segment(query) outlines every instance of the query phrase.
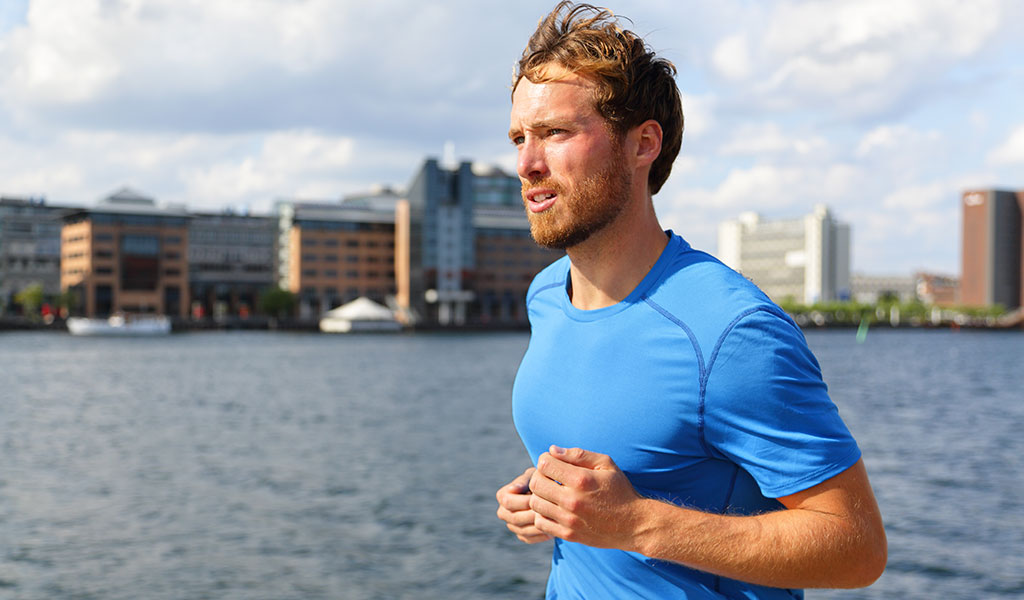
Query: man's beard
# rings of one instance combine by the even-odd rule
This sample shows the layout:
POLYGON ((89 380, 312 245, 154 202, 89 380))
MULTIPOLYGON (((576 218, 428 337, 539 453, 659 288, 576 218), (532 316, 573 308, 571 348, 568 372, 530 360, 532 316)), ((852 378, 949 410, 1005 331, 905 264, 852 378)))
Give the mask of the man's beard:
POLYGON ((548 248, 565 250, 583 242, 615 220, 628 203, 631 184, 631 176, 620 157, 615 155, 602 170, 584 178, 570 192, 553 180, 546 179, 530 183, 529 187, 553 189, 557 195, 557 203, 542 213, 527 212, 531 227, 531 234, 537 244, 548 248))

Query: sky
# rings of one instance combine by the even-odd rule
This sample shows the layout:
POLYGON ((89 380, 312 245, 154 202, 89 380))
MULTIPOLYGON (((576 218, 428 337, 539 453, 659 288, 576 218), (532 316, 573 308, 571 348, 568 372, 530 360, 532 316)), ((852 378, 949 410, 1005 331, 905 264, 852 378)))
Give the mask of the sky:
MULTIPOLYGON (((427 156, 494 164, 514 174, 515 152, 507 138, 510 84, 516 60, 536 24, 555 2, 286 0, 0 0, 0 195, 44 197, 49 204, 88 205, 125 186, 164 202, 201 210, 234 209, 268 214, 281 197, 331 201, 381 185, 405 187, 427 156)), ((718 223, 752 210, 768 219, 797 218, 822 202, 852 227, 852 270, 872 275, 907 275, 919 270, 955 275, 959 273, 961 192, 970 188, 1024 189, 1024 3, 1013 0, 871 0, 802 2, 733 0, 621 0, 608 5, 659 54, 676 64, 686 122, 682 150, 667 184, 654 199, 660 221, 699 248, 716 251, 718 223)))

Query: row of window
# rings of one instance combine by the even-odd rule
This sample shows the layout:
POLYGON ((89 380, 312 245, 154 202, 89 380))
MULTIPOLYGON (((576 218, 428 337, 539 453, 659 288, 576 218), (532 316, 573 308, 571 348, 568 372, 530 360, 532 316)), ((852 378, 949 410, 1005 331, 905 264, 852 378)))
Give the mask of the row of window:
POLYGON ((298 219, 293 223, 303 230, 312 231, 349 231, 372 232, 383 232, 394 233, 394 225, 386 223, 373 223, 342 221, 328 221, 306 220, 298 219))
MULTIPOLYGON (((345 247, 352 248, 364 247, 369 248, 376 248, 380 247, 393 248, 395 247, 394 241, 382 242, 374 240, 367 240, 362 242, 358 239, 349 239, 345 241, 345 247)), ((320 240, 313 238, 303 238, 302 243, 302 247, 307 248, 321 246, 332 248, 331 247, 340 247, 340 241, 336 239, 330 239, 320 240)))
MULTIPOLYGON (((338 277, 340 272, 334 269, 325 269, 322 271, 315 269, 303 269, 301 272, 303 277, 312 278, 321 276, 329 278, 334 278, 338 277)), ((387 271, 385 274, 377 271, 365 271, 362 276, 369 279, 376 279, 385 276, 389 278, 394 278, 394 271, 387 271)), ((350 279, 359 278, 361 274, 356 270, 349 270, 344 272, 344 277, 350 279)))
MULTIPOLYGON (((394 256, 388 256, 386 259, 380 256, 371 255, 365 257, 361 257, 357 255, 345 255, 344 262, 352 264, 361 262, 374 263, 386 262, 390 263, 394 261, 394 256)), ((334 263, 339 262, 340 258, 338 255, 327 255, 303 254, 302 259, 303 263, 309 263, 321 261, 325 262, 334 263)))
MULTIPOLYGON (((91 272, 97 275, 110 275, 114 274, 114 268, 111 266, 96 266, 91 272)), ((181 269, 169 267, 163 270, 163 275, 173 277, 181 275, 181 269)), ((61 271, 65 275, 85 274, 88 271, 84 269, 66 269, 61 271)))
POLYGON ((535 259, 518 260, 512 259, 505 259, 501 260, 494 258, 478 258, 477 262, 478 266, 485 267, 523 267, 533 269, 539 266, 546 266, 547 263, 542 263, 535 259))
POLYGON ((189 265, 190 272, 227 272, 238 271, 250 273, 268 273, 273 270, 271 265, 254 263, 245 264, 231 263, 216 263, 206 262, 196 263, 194 262, 189 265))
POLYGON ((370 288, 350 287, 345 290, 344 297, 339 293, 339 289, 335 287, 326 287, 321 290, 315 287, 307 287, 302 290, 300 295, 303 300, 307 301, 317 300, 322 296, 328 299, 329 304, 335 305, 345 301, 354 299, 360 296, 364 296, 374 299, 382 300, 386 294, 395 294, 396 290, 393 288, 384 289, 378 288, 370 288))

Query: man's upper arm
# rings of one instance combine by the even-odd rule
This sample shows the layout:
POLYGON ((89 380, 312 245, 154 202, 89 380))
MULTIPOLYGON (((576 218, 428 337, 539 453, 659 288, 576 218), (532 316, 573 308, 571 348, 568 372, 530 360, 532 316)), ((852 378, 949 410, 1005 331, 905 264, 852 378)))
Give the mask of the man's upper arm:
POLYGON ((710 361, 703 408, 706 440, 709 446, 748 472, 757 482, 765 496, 776 498, 810 488, 846 470, 860 458, 860 451, 829 396, 817 363, 798 328, 782 316, 766 309, 749 312, 734 323, 719 341, 710 361))
POLYGON ((778 499, 787 509, 816 512, 831 520, 833 530, 844 537, 849 550, 845 567, 862 573, 861 577, 868 583, 875 580, 884 569, 887 559, 887 542, 882 518, 868 478, 862 458, 848 469, 810 488, 778 499))

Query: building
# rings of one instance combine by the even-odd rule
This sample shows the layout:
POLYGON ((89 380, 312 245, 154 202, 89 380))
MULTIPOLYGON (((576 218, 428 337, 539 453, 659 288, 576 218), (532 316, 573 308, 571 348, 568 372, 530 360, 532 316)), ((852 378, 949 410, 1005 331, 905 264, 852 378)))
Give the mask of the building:
POLYGON ((942 307, 951 307, 960 303, 960 282, 956 277, 930 273, 920 272, 915 274, 917 298, 925 304, 942 307))
POLYGON ((0 202, 0 314, 13 304, 15 295, 30 285, 40 284, 45 295, 54 296, 60 293, 60 233, 61 227, 60 214, 66 207, 47 205, 42 199, 1 197, 0 202))
POLYGON ((189 295, 188 278, 189 215, 184 208, 158 207, 152 199, 125 188, 103 199, 95 207, 70 209, 64 213, 61 234, 60 288, 73 292, 77 299, 71 313, 93 317, 122 312, 161 314, 176 317, 187 316, 189 295))
POLYGON ((801 218, 767 222, 755 213, 743 213, 737 220, 720 223, 718 235, 718 258, 750 279, 776 302, 788 300, 809 304, 826 301, 850 299, 850 228, 848 224, 837 221, 825 205, 816 205, 812 213, 801 218))
POLYGON ((395 228, 406 233, 407 242, 399 240, 400 245, 408 244, 408 271, 398 283, 400 297, 416 321, 432 325, 521 325, 527 323, 525 295, 533 276, 562 254, 536 245, 530 236, 529 223, 522 206, 520 180, 496 168, 465 162, 453 168, 442 167, 436 159, 427 159, 409 185, 407 213, 395 228))
POLYGON ((298 295, 300 318, 312 318, 359 297, 366 297, 380 304, 393 303, 396 292, 395 267, 395 215, 400 198, 391 191, 369 196, 354 197, 351 201, 329 202, 281 201, 277 203, 278 266, 277 279, 280 287, 298 295))
POLYGON ((1024 191, 990 190, 968 190, 962 194, 962 238, 961 303, 970 306, 989 306, 1000 305, 1009 310, 1024 304, 1022 296, 1022 281, 1024 277, 1024 246, 1022 242, 1022 219, 1024 215, 1024 191))
POLYGON ((859 303, 870 304, 875 304, 881 301, 896 301, 904 303, 912 302, 918 299, 918 283, 916 278, 912 276, 854 274, 851 278, 851 298, 859 303))
POLYGON ((230 317, 247 317, 256 309, 260 294, 277 283, 276 268, 277 219, 270 216, 253 216, 225 212, 221 213, 194 213, 189 222, 188 251, 190 308, 193 318, 213 317, 218 320, 230 317))

